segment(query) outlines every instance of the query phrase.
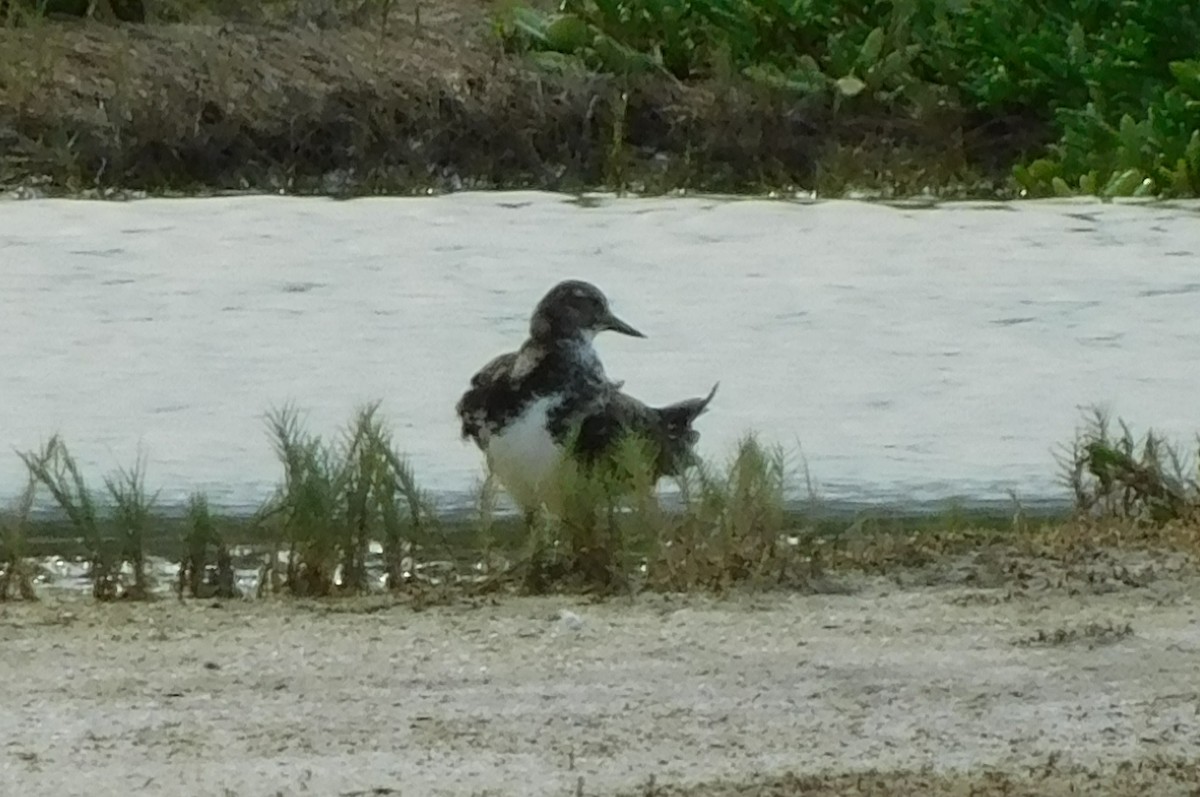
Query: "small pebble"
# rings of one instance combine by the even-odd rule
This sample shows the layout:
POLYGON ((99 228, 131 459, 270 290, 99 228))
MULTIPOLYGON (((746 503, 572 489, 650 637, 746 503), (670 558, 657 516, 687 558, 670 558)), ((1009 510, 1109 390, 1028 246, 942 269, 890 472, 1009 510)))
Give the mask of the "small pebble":
POLYGON ((583 628, 583 620, 579 615, 569 610, 564 609, 560 611, 559 618, 561 624, 569 630, 577 631, 583 628))

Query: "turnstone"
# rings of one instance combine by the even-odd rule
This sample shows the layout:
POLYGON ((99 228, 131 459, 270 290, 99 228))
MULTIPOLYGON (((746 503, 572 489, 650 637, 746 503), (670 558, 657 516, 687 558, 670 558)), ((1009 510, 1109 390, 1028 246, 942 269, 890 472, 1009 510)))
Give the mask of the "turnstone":
MULTIPOLYGON (((470 386, 457 403, 463 439, 472 439, 485 454, 489 468, 527 514, 535 512, 543 500, 542 490, 560 463, 566 441, 580 428, 581 422, 603 410, 622 385, 610 381, 592 344, 598 332, 609 330, 636 337, 645 335, 614 315, 604 294, 594 284, 570 279, 553 287, 538 303, 531 318, 529 337, 518 350, 496 356, 471 378, 470 386)), ((603 426, 594 436, 603 437, 603 426)))

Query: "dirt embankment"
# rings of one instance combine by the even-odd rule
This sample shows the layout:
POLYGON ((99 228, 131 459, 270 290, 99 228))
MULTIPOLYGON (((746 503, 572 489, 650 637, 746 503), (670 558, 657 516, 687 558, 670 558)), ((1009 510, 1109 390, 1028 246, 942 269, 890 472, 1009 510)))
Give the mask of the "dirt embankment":
POLYGON ((725 599, 650 595, 591 604, 575 597, 466 602, 419 612, 376 599, 322 603, 255 602, 98 605, 57 596, 38 604, 0 606, 0 794, 121 795, 409 794, 429 795, 838 795, 1194 796, 1200 781, 1200 684, 1195 675, 1200 643, 1200 575, 1179 555, 1134 555, 1081 561, 1067 568, 1034 559, 979 556, 881 578, 843 576, 824 594, 770 594, 725 599))
POLYGON ((212 25, 137 25, 67 22, 0 30, 0 185, 38 185, 80 192, 114 187, 158 192, 245 188, 334 194, 463 187, 531 187, 562 190, 601 186, 735 190, 787 186, 833 188, 849 182, 917 190, 926 185, 990 191, 1012 159, 1010 134, 993 126, 965 133, 961 117, 924 121, 836 116, 823 106, 740 84, 682 85, 666 76, 632 79, 536 72, 524 58, 505 54, 491 30, 488 7, 477 0, 449 0, 431 5, 399 0, 391 4, 386 27, 371 14, 320 27, 312 18, 268 27, 234 20, 212 25))

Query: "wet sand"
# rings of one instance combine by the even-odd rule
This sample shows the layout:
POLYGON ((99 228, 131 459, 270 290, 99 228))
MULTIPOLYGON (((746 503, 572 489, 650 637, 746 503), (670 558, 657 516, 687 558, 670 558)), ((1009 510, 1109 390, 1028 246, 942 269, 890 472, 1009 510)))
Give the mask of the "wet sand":
POLYGON ((0 794, 266 795, 270 794, 555 795, 582 794, 1067 794, 1194 795, 1200 768, 1200 679, 1195 678, 1200 642, 1200 579, 1191 563, 1168 555, 1082 558, 1069 565, 980 554, 931 569, 878 577, 840 577, 824 593, 715 597, 646 595, 595 602, 575 597, 472 599, 420 611, 381 598, 322 603, 276 601, 99 606, 75 595, 47 593, 40 604, 0 604, 0 794))

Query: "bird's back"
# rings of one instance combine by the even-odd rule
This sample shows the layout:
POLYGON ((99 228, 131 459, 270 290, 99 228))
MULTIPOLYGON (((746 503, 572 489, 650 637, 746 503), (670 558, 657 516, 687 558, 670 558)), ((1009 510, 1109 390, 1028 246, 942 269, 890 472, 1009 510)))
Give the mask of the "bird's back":
POLYGON ((509 409, 515 413, 517 400, 512 375, 519 352, 507 352, 494 358, 471 377, 469 389, 461 396, 456 406, 456 410, 461 422, 461 434, 463 438, 474 440, 481 448, 485 446, 489 419, 498 412, 504 412, 509 409))
POLYGON ((590 345, 574 341, 563 341, 548 345, 527 341, 520 350, 497 356, 472 377, 470 387, 459 400, 457 409, 462 425, 462 437, 474 440, 481 449, 486 449, 490 433, 517 418, 526 407, 539 398, 554 396, 555 400, 546 408, 549 431, 558 438, 580 418, 602 405, 613 386, 608 380, 599 361, 590 345))
POLYGON ((680 475, 693 459, 693 448, 700 436, 692 425, 698 416, 703 413, 715 393, 715 387, 707 397, 689 399, 661 407, 652 407, 621 391, 615 389, 601 407, 584 418, 575 441, 575 453, 582 461, 593 464, 614 453, 624 437, 632 435, 651 443, 653 447, 655 477, 680 475))

